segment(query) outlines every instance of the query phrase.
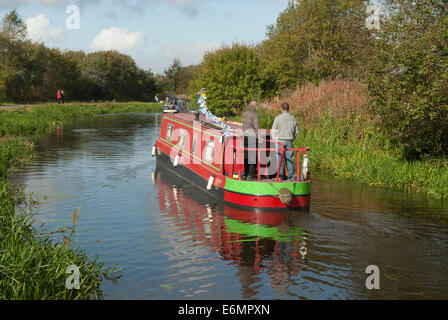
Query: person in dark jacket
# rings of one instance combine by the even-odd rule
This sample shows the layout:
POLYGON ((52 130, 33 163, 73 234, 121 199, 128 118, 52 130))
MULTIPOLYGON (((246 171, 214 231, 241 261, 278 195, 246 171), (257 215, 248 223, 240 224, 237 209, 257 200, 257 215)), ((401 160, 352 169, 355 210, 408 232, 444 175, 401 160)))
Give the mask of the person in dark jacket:
MULTIPOLYGON (((247 111, 243 113, 242 120, 242 125, 244 140, 244 148, 258 148, 258 137, 259 121, 259 117, 257 113, 258 105, 256 101, 251 101, 248 106, 247 111)), ((257 167, 257 152, 245 150, 244 153, 244 159, 245 179, 252 180, 257 179, 257 175, 256 171, 257 167)))

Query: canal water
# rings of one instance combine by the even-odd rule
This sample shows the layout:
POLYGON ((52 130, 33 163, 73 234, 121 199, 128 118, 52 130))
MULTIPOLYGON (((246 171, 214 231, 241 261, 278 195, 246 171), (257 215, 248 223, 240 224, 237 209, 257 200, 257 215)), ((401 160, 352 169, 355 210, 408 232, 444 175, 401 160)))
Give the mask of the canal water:
MULTIPOLYGON (((323 175, 313 174, 311 205, 309 212, 269 212, 257 213, 233 209, 215 201, 157 165, 150 152, 159 132, 161 116, 156 114, 132 114, 128 115, 108 115, 71 123, 60 129, 58 134, 50 135, 38 141, 38 158, 14 177, 41 203, 35 218, 37 226, 51 232, 70 225, 75 208, 80 208, 75 244, 92 257, 96 255, 107 265, 119 265, 121 277, 115 281, 105 280, 102 285, 104 299, 448 299, 448 203, 408 194, 339 181, 323 175), (378 266, 380 289, 366 289, 366 281, 369 276, 365 269, 371 265, 378 266)), ((52 237, 60 242, 63 234, 55 232, 52 237)))

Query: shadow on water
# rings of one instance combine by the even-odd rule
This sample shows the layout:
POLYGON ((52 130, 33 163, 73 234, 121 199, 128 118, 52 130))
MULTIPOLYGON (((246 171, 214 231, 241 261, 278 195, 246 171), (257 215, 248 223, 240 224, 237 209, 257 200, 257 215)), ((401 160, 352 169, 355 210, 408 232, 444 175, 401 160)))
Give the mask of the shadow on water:
POLYGON ((68 225, 74 208, 81 208, 78 224, 78 245, 92 256, 98 254, 103 263, 120 265, 123 274, 116 284, 105 280, 102 287, 106 299, 336 299, 448 299, 448 209, 447 202, 430 200, 425 197, 375 188, 337 180, 323 175, 313 174, 310 212, 254 212, 241 210, 218 203, 196 188, 164 169, 158 168, 150 153, 159 132, 160 115, 107 115, 89 120, 77 121, 38 141, 38 159, 18 173, 15 179, 44 201, 36 218, 50 231, 68 225), (366 290, 366 268, 370 265, 377 265, 381 273, 381 290, 366 290))

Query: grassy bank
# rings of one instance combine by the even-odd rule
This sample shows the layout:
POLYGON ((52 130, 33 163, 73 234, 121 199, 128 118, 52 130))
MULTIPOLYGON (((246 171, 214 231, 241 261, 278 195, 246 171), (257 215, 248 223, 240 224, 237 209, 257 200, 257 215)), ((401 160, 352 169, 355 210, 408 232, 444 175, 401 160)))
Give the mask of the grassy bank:
POLYGON ((266 101, 261 112, 261 125, 266 128, 271 128, 274 117, 279 113, 281 102, 288 101, 291 107, 291 111, 300 122, 300 132, 295 142, 295 146, 306 146, 312 148, 309 154, 311 166, 315 169, 323 170, 335 176, 375 186, 404 191, 424 193, 431 197, 439 199, 448 199, 448 159, 428 159, 424 161, 406 161, 400 149, 392 147, 388 137, 382 134, 378 123, 367 109, 369 98, 366 90, 360 83, 347 81, 322 82, 318 87, 310 84, 295 91, 287 92, 277 101, 266 101))
POLYGON ((139 103, 134 103, 83 104, 75 105, 72 104, 68 105, 49 104, 37 107, 23 107, 12 111, 4 110, 0 110, 0 137, 7 135, 15 135, 28 136, 31 134, 43 134, 51 132, 58 125, 64 122, 77 118, 85 118, 100 114, 115 113, 146 112, 160 112, 162 108, 161 104, 149 103, 139 103))
POLYGON ((296 141, 296 145, 305 145, 311 147, 310 157, 311 163, 315 168, 323 169, 335 176, 371 185, 404 191, 424 193, 431 197, 441 199, 448 199, 448 160, 441 160, 429 159, 425 161, 406 161, 399 150, 391 148, 386 137, 381 135, 377 127, 363 116, 354 115, 343 118, 336 118, 329 112, 323 116, 318 122, 306 125, 302 124, 303 129, 296 141))
MULTIPOLYGON (((24 108, 14 111, 0 111, 0 299, 93 299, 101 297, 100 285, 103 278, 111 276, 111 270, 102 264, 95 258, 88 257, 83 251, 70 245, 70 234, 62 243, 51 241, 47 236, 39 234, 34 228, 32 222, 33 201, 9 183, 8 179, 15 170, 32 159, 34 147, 33 142, 34 137, 54 131, 58 125, 73 119, 90 117, 98 114, 140 112, 155 112, 160 111, 160 105, 153 104, 131 103, 132 104, 66 105, 46 105, 36 108, 24 108), (66 268, 71 265, 78 266, 80 273, 80 290, 69 290, 65 288, 65 281, 69 275, 65 273, 66 268), (23 215, 18 213, 19 207, 25 212, 23 215)), ((75 232, 76 214, 73 223, 67 230, 75 232)))

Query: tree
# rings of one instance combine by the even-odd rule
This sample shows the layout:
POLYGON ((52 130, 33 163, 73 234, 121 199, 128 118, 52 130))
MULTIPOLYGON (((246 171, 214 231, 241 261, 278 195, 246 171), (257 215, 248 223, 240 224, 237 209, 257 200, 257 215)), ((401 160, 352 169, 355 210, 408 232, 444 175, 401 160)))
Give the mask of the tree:
POLYGON ((295 0, 289 2, 288 6, 279 16, 275 24, 268 27, 267 38, 259 47, 264 68, 263 76, 269 85, 266 89, 272 88, 278 93, 285 89, 294 87, 309 81, 317 82, 325 78, 354 77, 363 65, 360 61, 364 61, 365 55, 370 53, 373 39, 365 25, 367 1, 363 0, 295 0))
POLYGON ((101 51, 88 54, 83 61, 82 70, 83 75, 92 80, 97 84, 102 93, 103 98, 107 100, 125 100, 129 99, 134 95, 137 84, 136 76, 138 72, 138 69, 134 61, 130 56, 114 51, 101 51))
POLYGON ((41 88, 42 97, 46 98, 50 97, 55 98, 57 89, 64 89, 67 99, 80 99, 74 94, 76 94, 78 82, 81 76, 81 71, 80 67, 76 62, 68 58, 61 53, 59 49, 51 49, 46 52, 47 59, 45 73, 44 71, 41 88))
POLYGON ((164 72, 165 78, 165 89, 170 92, 177 93, 179 88, 181 75, 182 73, 183 67, 180 61, 181 60, 175 59, 168 69, 167 68, 164 72))
POLYGON ((262 79, 260 73, 260 62, 258 54, 255 48, 251 46, 240 44, 234 44, 206 54, 201 64, 196 73, 195 78, 191 85, 191 92, 199 91, 202 87, 207 89, 208 105, 212 112, 221 115, 233 115, 241 113, 250 100, 259 100, 262 96, 262 79))
POLYGON ((8 77, 8 72, 5 65, 4 64, 0 64, 0 101, 6 101, 7 99, 7 86, 6 82, 8 77))
POLYGON ((27 34, 27 29, 25 23, 16 10, 12 10, 3 18, 2 23, 0 30, 3 36, 7 37, 9 40, 16 41, 22 41, 26 38, 27 34))
POLYGON ((14 89, 19 96, 23 96, 26 84, 22 70, 17 70, 14 65, 15 61, 14 52, 21 51, 17 48, 26 37, 26 25, 23 20, 19 15, 16 10, 12 10, 7 14, 6 14, 2 20, 0 27, 0 100, 6 100, 8 97, 8 91, 10 92, 14 89), (16 86, 15 88, 10 86, 16 86))
POLYGON ((1 82, 4 84, 4 99, 12 101, 28 101, 31 97, 31 88, 38 80, 42 67, 36 64, 35 46, 30 41, 13 41, 9 39, 2 39, 7 43, 1 55, 0 63, 2 64, 3 74, 1 82))
POLYGON ((195 71, 199 67, 196 65, 183 66, 179 60, 175 59, 171 65, 164 71, 163 75, 159 74, 155 76, 157 83, 159 87, 159 93, 185 94, 189 91, 190 82, 194 79, 195 71))
POLYGON ((159 90, 153 74, 151 71, 146 71, 139 69, 137 77, 138 81, 138 86, 136 87, 136 91, 133 99, 137 100, 148 101, 153 101, 155 95, 159 90))
POLYGON ((383 123, 383 127, 388 131, 392 139, 402 147, 407 158, 414 159, 425 155, 438 156, 448 155, 448 3, 443 0, 386 0, 387 18, 383 19, 376 46, 377 53, 370 65, 372 73, 368 80, 369 89, 373 98, 373 112, 377 114, 383 123))

